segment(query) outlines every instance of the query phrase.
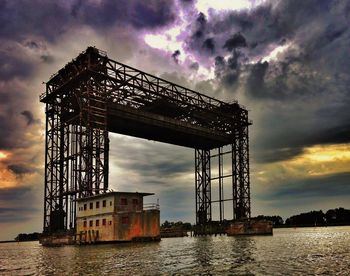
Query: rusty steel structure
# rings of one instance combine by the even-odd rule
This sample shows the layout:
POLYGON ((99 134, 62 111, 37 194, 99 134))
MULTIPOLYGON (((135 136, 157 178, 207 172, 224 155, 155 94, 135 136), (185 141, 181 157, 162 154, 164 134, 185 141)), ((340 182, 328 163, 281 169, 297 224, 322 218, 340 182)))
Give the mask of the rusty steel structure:
POLYGON ((46 91, 39 98, 46 106, 45 186, 44 202, 44 232, 48 233, 62 230, 75 229, 76 208, 75 203, 78 198, 82 198, 106 192, 108 188, 109 148, 108 132, 112 132, 188 147, 195 150, 195 180, 196 224, 205 225, 213 221, 212 203, 219 203, 219 221, 224 220, 224 202, 232 201, 233 219, 250 218, 249 144, 248 139, 248 128, 251 123, 248 117, 248 111, 235 101, 228 103, 215 99, 110 59, 106 53, 93 47, 88 48, 51 77, 46 84, 46 91), (211 181, 215 179, 219 181, 219 199, 212 199, 211 181), (211 160, 218 157, 218 177, 212 177, 211 160), (229 198, 224 197, 223 179, 231 179, 229 198), (229 173, 224 174, 228 167, 223 164, 224 155, 230 155, 229 173))

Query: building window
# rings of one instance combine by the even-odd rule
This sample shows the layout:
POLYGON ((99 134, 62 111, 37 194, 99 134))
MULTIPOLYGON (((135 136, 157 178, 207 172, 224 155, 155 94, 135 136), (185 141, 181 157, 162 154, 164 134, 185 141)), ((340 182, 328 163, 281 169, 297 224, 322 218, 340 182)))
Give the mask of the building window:
POLYGON ((123 216, 121 219, 121 223, 124 224, 128 224, 129 222, 129 217, 127 216, 123 216))
POLYGON ((89 222, 89 226, 92 227, 93 225, 93 221, 91 219, 89 222))
POLYGON ((112 225, 112 221, 109 221, 109 225, 112 225))
POLYGON ((90 209, 93 209, 93 203, 91 201, 90 205, 90 209))
POLYGON ((96 226, 99 226, 99 220, 96 220, 96 226))
POLYGON ((105 226, 106 226, 106 219, 102 219, 102 225, 105 226))
POLYGON ((87 210, 87 204, 84 204, 84 210, 87 210))
POLYGON ((86 219, 83 223, 83 227, 86 228, 87 227, 87 223, 86 219))
POLYGON ((127 205, 127 198, 121 198, 121 205, 127 205))
POLYGON ((103 200, 102 204, 103 202, 102 206, 105 207, 106 207, 106 200, 103 200))
POLYGON ((134 199, 136 198, 132 199, 132 204, 134 205, 138 205, 138 199, 134 199))
POLYGON ((96 203, 96 208, 99 208, 100 206, 100 202, 98 200, 96 203))
POLYGON ((110 206, 112 206, 112 201, 110 201, 110 206))

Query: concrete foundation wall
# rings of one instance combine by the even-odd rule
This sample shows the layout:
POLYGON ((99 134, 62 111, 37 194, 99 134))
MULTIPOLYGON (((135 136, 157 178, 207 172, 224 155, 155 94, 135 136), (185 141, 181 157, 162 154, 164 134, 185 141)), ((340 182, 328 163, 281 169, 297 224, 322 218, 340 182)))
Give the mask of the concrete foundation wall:
POLYGON ((227 230, 227 234, 228 236, 241 235, 272 235, 273 233, 273 227, 272 222, 263 220, 259 221, 253 221, 255 220, 251 221, 237 222, 231 224, 229 228, 227 230))
POLYGON ((159 210, 146 210, 148 211, 137 212, 119 213, 116 215, 115 236, 117 241, 130 241, 134 239, 151 238, 160 238, 160 214, 159 210))
POLYGON ((147 211, 143 211, 143 226, 144 236, 155 237, 160 237, 160 211, 158 210, 145 210, 147 211))

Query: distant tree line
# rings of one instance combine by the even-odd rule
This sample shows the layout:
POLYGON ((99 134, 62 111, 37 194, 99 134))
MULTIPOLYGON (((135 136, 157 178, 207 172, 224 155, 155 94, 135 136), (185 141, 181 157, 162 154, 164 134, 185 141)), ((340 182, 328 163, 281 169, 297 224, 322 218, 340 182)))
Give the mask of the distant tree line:
POLYGON ((292 216, 286 220, 285 225, 292 226, 315 226, 313 225, 321 226, 332 225, 336 226, 337 225, 350 225, 350 210, 342 208, 338 208, 334 209, 330 209, 324 214, 322 210, 318 211, 313 211, 306 213, 302 213, 298 215, 292 216))
POLYGON ((265 220, 267 220, 272 222, 274 226, 280 226, 284 224, 284 221, 282 217, 278 216, 268 216, 260 215, 252 219, 265 220))
POLYGON ((312 211, 291 216, 292 217, 287 218, 285 222, 283 220, 280 216, 268 216, 260 215, 252 219, 265 219, 273 222, 274 227, 278 227, 311 226, 325 226, 350 225, 350 210, 342 208, 337 208, 335 209, 330 209, 325 214, 322 210, 318 211, 312 211))
POLYGON ((40 234, 41 233, 35 232, 33 233, 22 233, 18 234, 16 238, 15 237, 15 241, 35 241, 39 240, 40 234))
POLYGON ((170 222, 166 220, 165 222, 161 224, 161 229, 178 228, 180 228, 187 231, 191 231, 192 230, 192 226, 191 223, 187 222, 177 221, 179 222, 170 222))
MULTIPOLYGON (((331 226, 350 225, 350 210, 345 209, 340 207, 341 208, 332 209, 328 210, 325 214, 322 210, 318 211, 312 211, 291 216, 284 221, 282 217, 277 215, 271 216, 260 215, 251 219, 268 220, 272 222, 275 227, 289 227, 316 226, 331 226)), ((161 224, 161 229, 180 228, 184 230, 189 231, 193 230, 193 225, 190 224, 192 223, 179 221, 177 222, 170 222, 166 220, 165 222, 161 224)), ((227 220, 226 220, 220 224, 228 225, 232 222, 227 220)), ((214 224, 218 224, 220 222, 213 222, 214 224)))

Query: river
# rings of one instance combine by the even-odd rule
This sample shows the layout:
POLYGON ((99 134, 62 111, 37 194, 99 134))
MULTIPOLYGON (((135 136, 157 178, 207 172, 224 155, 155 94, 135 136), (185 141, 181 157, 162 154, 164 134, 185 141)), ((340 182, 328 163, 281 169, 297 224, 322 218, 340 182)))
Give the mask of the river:
POLYGON ((37 242, 9 243, 0 244, 0 275, 163 275, 350 275, 350 227, 329 227, 274 229, 274 236, 234 237, 221 236, 211 237, 200 237, 168 238, 156 243, 134 243, 82 246, 71 246, 52 248, 44 248, 37 242))

